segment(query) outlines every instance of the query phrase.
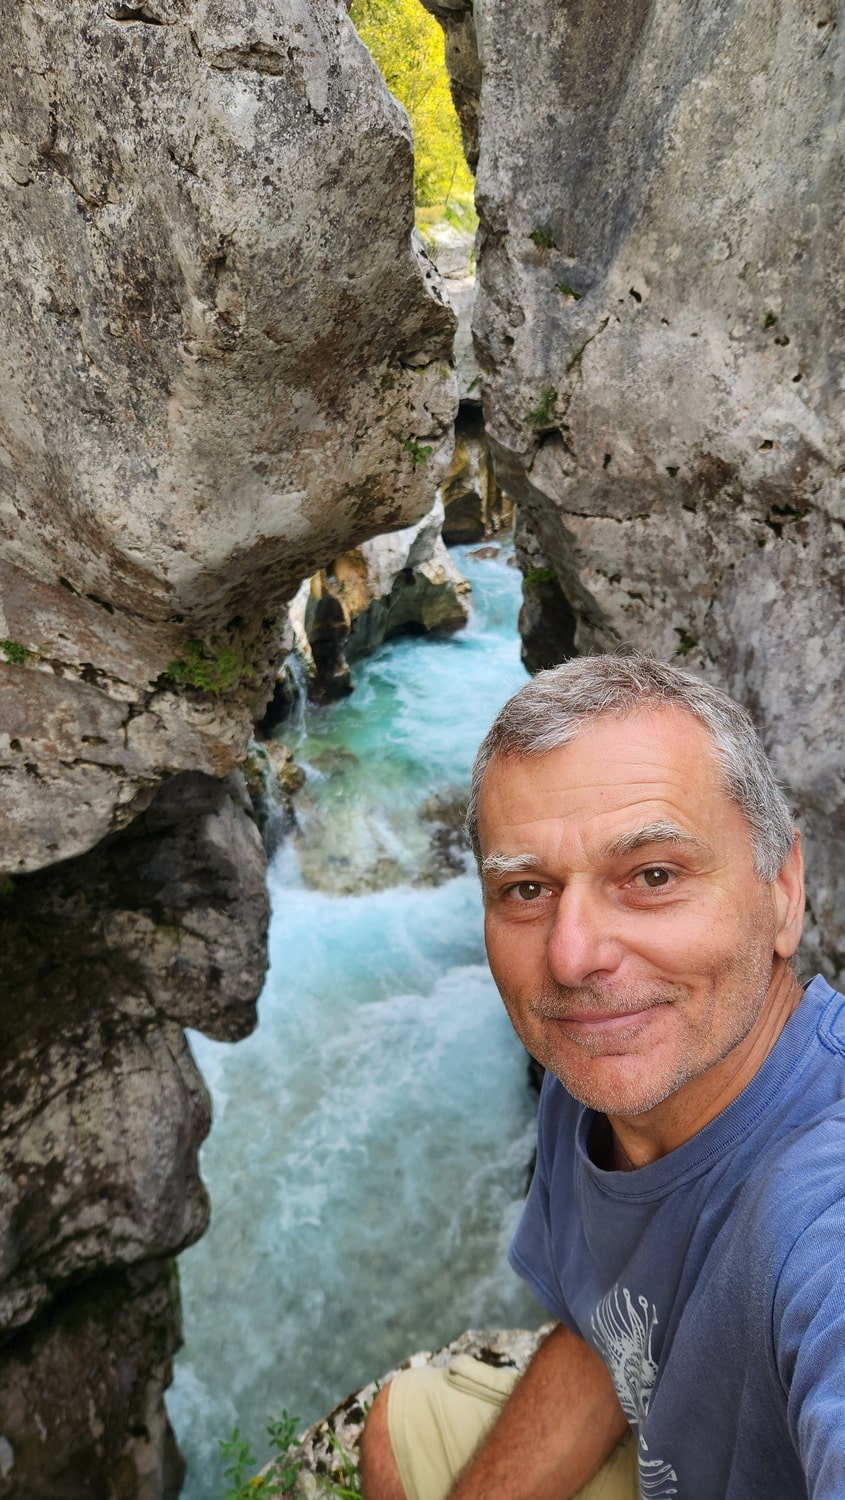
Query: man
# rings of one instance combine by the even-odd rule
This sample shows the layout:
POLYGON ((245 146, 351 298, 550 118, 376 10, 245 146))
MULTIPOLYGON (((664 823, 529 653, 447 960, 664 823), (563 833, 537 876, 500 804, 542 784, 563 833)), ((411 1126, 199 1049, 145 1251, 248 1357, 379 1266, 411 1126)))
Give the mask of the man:
POLYGON ((558 1323, 518 1383, 464 1360, 448 1371, 405 1372, 378 1396, 365 1431, 361 1466, 368 1500, 634 1500, 843 1500, 845 1479, 845 1000, 818 977, 803 991, 790 963, 799 944, 804 908, 800 839, 750 721, 730 698, 676 668, 643 658, 595 657, 541 673, 502 709, 475 762, 468 825, 483 881, 486 942, 491 969, 520 1039, 548 1070, 541 1097, 536 1172, 510 1257, 558 1323))

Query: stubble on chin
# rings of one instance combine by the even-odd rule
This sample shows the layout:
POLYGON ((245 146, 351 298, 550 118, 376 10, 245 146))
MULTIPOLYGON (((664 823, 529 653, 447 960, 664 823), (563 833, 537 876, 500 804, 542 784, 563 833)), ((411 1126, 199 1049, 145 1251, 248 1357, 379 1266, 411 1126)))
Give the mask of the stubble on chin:
POLYGON ((598 1112, 625 1117, 645 1114, 705 1073, 741 1044, 753 1027, 764 1005, 771 974, 770 964, 753 960, 740 977, 734 961, 710 975, 711 1011, 724 1004, 735 983, 732 998, 743 995, 735 1010, 734 1025, 724 1031, 715 1052, 709 1050, 706 1012, 703 1035, 690 1031, 681 1009, 673 1052, 656 1075, 649 1076, 649 1044, 654 1042, 639 1024, 615 1030, 612 1041, 574 1032, 561 1023, 557 1047, 543 1030, 569 1012, 583 1015, 602 1014, 610 1010, 621 1015, 672 1004, 679 1006, 691 995, 687 986, 667 983, 647 989, 613 990, 612 997, 599 986, 571 989, 549 984, 528 1006, 546 1057, 535 1054, 577 1101, 598 1112))

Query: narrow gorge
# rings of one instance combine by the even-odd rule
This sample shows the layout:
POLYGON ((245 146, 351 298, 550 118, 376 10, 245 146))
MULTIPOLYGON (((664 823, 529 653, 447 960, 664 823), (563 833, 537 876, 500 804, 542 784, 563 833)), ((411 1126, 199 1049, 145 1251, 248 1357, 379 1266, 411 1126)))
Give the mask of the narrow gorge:
POLYGON ((385 555, 371 540, 424 522, 449 471, 459 397, 463 422, 452 477, 478 464, 479 397, 497 485, 516 504, 525 660, 532 669, 575 651, 644 647, 721 683, 752 710, 792 799, 809 849, 811 917, 802 966, 845 975, 845 779, 838 721, 845 657, 843 387, 845 252, 843 142, 844 0, 719 0, 680 8, 674 1, 424 0, 441 24, 480 215, 471 382, 453 361, 456 315, 415 226, 410 129, 338 0, 2 0, 0 459, 0 1500, 163 1500, 179 1493, 183 1467, 162 1401, 181 1331, 175 1257, 204 1233, 209 1209, 196 1158, 209 1124, 209 1098, 183 1030, 232 1041, 250 1033, 266 964, 265 855, 244 777, 249 738, 273 699, 299 604, 329 692, 340 691, 362 587, 378 598, 385 555))

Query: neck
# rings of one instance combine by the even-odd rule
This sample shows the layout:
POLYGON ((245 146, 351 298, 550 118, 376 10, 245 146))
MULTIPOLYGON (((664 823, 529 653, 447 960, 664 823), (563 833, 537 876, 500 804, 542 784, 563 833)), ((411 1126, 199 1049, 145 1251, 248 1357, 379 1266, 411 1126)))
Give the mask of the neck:
POLYGON ((782 960, 777 959, 766 999, 753 1027, 730 1052, 698 1077, 692 1079, 652 1109, 635 1116, 607 1115, 612 1139, 610 1154, 614 1170, 634 1170, 658 1160, 693 1137, 721 1113, 744 1090, 762 1066, 801 999, 803 992, 790 967, 782 960))

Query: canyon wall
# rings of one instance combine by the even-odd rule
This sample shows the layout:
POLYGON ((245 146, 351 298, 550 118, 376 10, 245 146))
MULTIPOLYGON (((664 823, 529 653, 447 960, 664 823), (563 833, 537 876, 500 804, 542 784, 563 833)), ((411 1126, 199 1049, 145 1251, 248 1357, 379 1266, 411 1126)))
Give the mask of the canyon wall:
POLYGON ((845 434, 842 417, 845 334, 845 183, 842 118, 845 8, 840 0, 718 0, 681 6, 674 1, 524 0, 424 0, 446 28, 468 148, 473 151, 480 119, 477 198, 481 220, 475 329, 488 433, 499 477, 532 533, 526 627, 533 666, 542 655, 633 646, 675 660, 724 686, 751 710, 790 794, 807 843, 810 902, 804 967, 824 966, 831 979, 845 975, 845 780, 839 719, 845 667, 845 434))
POLYGON ((0 892, 0 1498, 17 1500, 63 1494, 153 1500, 178 1490, 181 1464, 161 1402, 180 1328, 172 1255, 203 1232, 208 1212, 196 1151, 208 1127, 208 1099, 182 1032, 186 1025, 232 1041, 251 1029, 265 965, 264 855, 237 765, 276 680, 285 606, 303 577, 370 535, 413 523, 428 510, 449 456, 457 389, 449 365, 454 322, 431 264, 413 237, 412 149, 408 125, 336 0, 32 0, 2 0, 0 170, 4 233, 0 256, 0 892))
MULTIPOLYGON (((447 464, 457 392, 448 365, 454 321, 429 260, 414 242, 410 132, 336 0, 0 0, 4 95, 0 161, 4 233, 0 257, 0 915, 3 968, 0 996, 0 1500, 83 1494, 95 1500, 158 1500, 178 1489, 180 1464, 161 1402, 180 1328, 171 1256, 202 1232, 208 1209, 195 1164, 209 1105, 182 1032, 187 1024, 233 1040, 251 1027, 264 964, 263 856, 236 766, 275 681, 285 605, 301 581, 366 538, 420 519, 447 464)), ((643 647, 682 661, 726 686, 753 710, 807 832, 811 868, 808 958, 843 976, 843 762, 837 716, 845 658, 843 584, 843 3, 832 0, 636 0, 624 7, 607 0, 426 0, 444 24, 468 154, 478 158, 479 276, 474 332, 496 473, 525 518, 532 650, 643 647)))

